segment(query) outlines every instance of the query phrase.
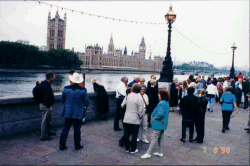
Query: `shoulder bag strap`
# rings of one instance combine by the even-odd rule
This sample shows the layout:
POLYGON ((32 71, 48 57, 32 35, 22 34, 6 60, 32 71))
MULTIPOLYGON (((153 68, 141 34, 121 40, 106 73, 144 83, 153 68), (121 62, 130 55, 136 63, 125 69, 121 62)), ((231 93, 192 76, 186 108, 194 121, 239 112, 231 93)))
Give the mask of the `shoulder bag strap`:
POLYGON ((146 105, 147 105, 144 99, 143 95, 140 94, 142 97, 146 107, 146 105))

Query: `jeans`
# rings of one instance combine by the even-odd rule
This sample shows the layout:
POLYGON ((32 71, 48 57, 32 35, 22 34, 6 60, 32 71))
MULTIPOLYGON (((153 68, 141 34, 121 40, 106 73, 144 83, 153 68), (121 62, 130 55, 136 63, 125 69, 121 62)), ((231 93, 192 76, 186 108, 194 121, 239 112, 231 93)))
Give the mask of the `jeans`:
POLYGON ((39 107, 42 115, 41 130, 41 139, 43 139, 49 136, 48 135, 48 134, 51 130, 51 115, 52 109, 50 105, 50 108, 48 108, 44 105, 41 103, 40 102, 39 107))
POLYGON ((126 150, 131 150, 129 151, 134 152, 136 150, 137 142, 137 137, 140 125, 132 124, 124 123, 124 143, 126 150), (132 134, 132 138, 131 143, 129 139, 129 138, 132 134))
POLYGON ((82 145, 80 144, 81 138, 81 132, 80 127, 81 129, 81 124, 82 120, 80 119, 65 118, 65 124, 61 133, 59 145, 61 146, 59 147, 63 147, 66 146, 66 142, 70 128, 73 122, 74 126, 74 141, 75 147, 79 147, 82 145))
POLYGON ((194 128, 194 120, 192 121, 188 121, 182 120, 182 139, 185 139, 186 137, 186 128, 189 127, 189 140, 193 140, 194 128))
POLYGON ((232 111, 222 111, 223 123, 223 128, 226 129, 227 129, 230 121, 230 117, 232 113, 232 111))
POLYGON ((214 107, 215 101, 215 97, 212 97, 208 96, 208 103, 207 108, 211 110, 212 111, 214 107))
POLYGON ((151 155, 153 150, 157 143, 157 141, 159 146, 158 151, 158 153, 163 153, 162 151, 164 144, 164 130, 153 130, 153 132, 151 137, 151 141, 148 151, 147 149, 147 154, 150 154, 151 155))

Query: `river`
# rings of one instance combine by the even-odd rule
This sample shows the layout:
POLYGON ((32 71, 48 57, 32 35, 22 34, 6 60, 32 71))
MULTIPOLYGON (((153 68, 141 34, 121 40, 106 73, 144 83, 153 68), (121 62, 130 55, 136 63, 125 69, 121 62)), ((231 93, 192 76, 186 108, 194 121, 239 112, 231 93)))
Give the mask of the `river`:
MULTIPOLYGON (((45 73, 34 73, 12 72, 1 72, 0 75, 0 97, 14 97, 32 95, 32 90, 35 86, 36 85, 36 81, 41 81, 45 80, 45 73)), ((102 82, 105 87, 106 91, 115 91, 115 89, 118 84, 119 83, 122 76, 126 76, 129 78, 129 82, 131 82, 136 74, 112 74, 108 73, 110 74, 86 74, 85 77, 86 82, 85 80, 86 87, 88 92, 93 92, 93 86, 91 83, 91 78, 95 78, 101 82, 102 82)), ((62 92, 64 87, 65 86, 69 85, 69 74, 66 73, 60 74, 55 73, 56 77, 55 81, 52 84, 52 88, 55 93, 60 92, 62 92)), ((179 82, 187 79, 189 75, 175 75, 174 78, 178 78, 179 82)), ((141 77, 145 78, 145 84, 148 84, 147 83, 150 79, 151 74, 140 74, 141 77)), ((156 74, 157 79, 159 79, 160 75, 156 74)), ((214 77, 218 77, 220 76, 216 76, 214 77)), ((207 76, 204 77, 207 78, 207 76)))

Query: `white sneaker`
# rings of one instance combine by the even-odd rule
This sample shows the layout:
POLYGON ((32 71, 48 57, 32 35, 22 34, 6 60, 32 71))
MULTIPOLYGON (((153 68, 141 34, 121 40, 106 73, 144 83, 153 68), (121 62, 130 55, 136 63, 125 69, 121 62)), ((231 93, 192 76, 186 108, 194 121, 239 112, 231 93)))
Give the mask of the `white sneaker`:
POLYGON ((160 157, 163 157, 163 153, 159 153, 157 152, 153 154, 160 157))
POLYGON ((137 138, 137 142, 141 141, 139 140, 141 139, 137 138))
POLYGON ((150 155, 146 153, 142 156, 141 157, 142 159, 151 158, 151 155, 150 155))
POLYGON ((139 152, 138 151, 138 149, 137 149, 133 152, 129 152, 132 154, 139 152))
POLYGON ((149 144, 149 142, 146 138, 146 140, 143 140, 141 141, 147 144, 149 144))
POLYGON ((126 150, 127 154, 129 151, 130 150, 126 150))

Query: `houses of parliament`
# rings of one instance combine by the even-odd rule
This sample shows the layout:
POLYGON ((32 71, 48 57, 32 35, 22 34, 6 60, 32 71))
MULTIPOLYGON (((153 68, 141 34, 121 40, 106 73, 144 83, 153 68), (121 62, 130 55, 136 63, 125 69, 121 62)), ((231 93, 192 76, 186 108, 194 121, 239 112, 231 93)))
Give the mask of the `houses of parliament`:
MULTIPOLYGON (((116 49, 113 42, 113 36, 111 35, 107 53, 103 53, 103 47, 101 47, 97 44, 93 46, 91 45, 85 45, 85 53, 76 52, 80 59, 83 63, 82 68, 99 69, 104 68, 129 69, 133 69, 149 71, 161 71, 163 63, 163 57, 157 56, 154 57, 154 60, 152 60, 150 55, 149 59, 145 59, 146 51, 146 46, 145 42, 144 37, 142 37, 138 52, 134 52, 132 51, 131 55, 128 55, 126 45, 124 51, 121 49, 116 49)), ((61 19, 57 11, 55 16, 52 20, 50 11, 48 17, 47 40, 47 50, 53 49, 65 49, 66 25, 67 17, 66 12, 64 16, 64 20, 61 19)))

